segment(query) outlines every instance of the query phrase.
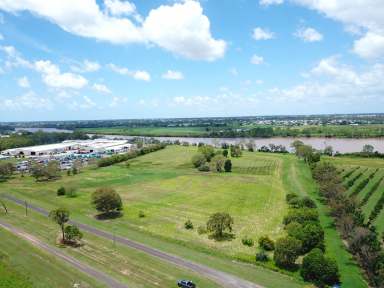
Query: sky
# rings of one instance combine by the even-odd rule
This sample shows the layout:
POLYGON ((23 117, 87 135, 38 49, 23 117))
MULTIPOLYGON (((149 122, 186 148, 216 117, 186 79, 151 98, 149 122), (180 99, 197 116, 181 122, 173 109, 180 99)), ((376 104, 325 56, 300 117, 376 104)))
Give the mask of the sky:
POLYGON ((72 120, 103 119, 196 117, 350 113, 384 113, 384 0, 185 0, 181 1, 163 0, 132 1, 112 0, 0 0, 0 121, 72 120))

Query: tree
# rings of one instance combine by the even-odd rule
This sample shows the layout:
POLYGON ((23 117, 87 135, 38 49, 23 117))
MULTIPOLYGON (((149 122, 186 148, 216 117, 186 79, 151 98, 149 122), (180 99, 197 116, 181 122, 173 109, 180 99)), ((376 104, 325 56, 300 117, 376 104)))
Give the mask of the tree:
POLYGON ((70 241, 68 242, 74 241, 78 241, 82 239, 83 235, 82 233, 76 225, 69 225, 64 228, 65 237, 66 241, 70 241))
POLYGON ((275 246, 274 256, 274 260, 277 266, 284 268, 290 268, 294 267, 296 259, 297 259, 300 254, 301 248, 301 241, 289 236, 286 237, 282 238, 281 238, 276 241, 275 246))
POLYGON ((62 241, 65 242, 65 222, 66 224, 69 220, 69 215, 70 215, 69 211, 64 208, 59 208, 54 210, 53 210, 49 213, 49 217, 60 226, 62 234, 62 241))
POLYGON ((8 177, 12 176, 12 175, 15 170, 15 168, 13 164, 11 163, 0 163, 0 179, 8 178, 8 177))
POLYGON ((210 145, 203 145, 198 148, 198 151, 204 155, 206 159, 207 162, 210 162, 213 157, 214 157, 215 153, 214 147, 210 145))
POLYGON ((196 169, 197 168, 203 166, 207 161, 205 156, 201 153, 199 153, 195 154, 192 158, 192 163, 196 169))
POLYGON ((231 145, 230 149, 231 155, 231 157, 239 157, 243 154, 242 153, 241 149, 239 145, 231 145))
POLYGON ((46 167, 45 171, 46 177, 47 179, 51 179, 58 178, 60 175, 60 164, 58 161, 54 160, 50 161, 49 161, 46 167))
POLYGON ((312 250, 313 248, 317 248, 324 249, 324 232, 322 228, 318 223, 314 222, 310 222, 303 225, 296 222, 292 222, 286 226, 286 228, 288 235, 297 239, 301 241, 302 245, 301 254, 305 254, 312 250))
POLYGON ((268 251, 273 251, 275 249, 275 245, 274 241, 267 236, 263 236, 259 238, 258 243, 261 249, 268 251))
POLYGON ((223 171, 224 165, 226 161, 226 158, 222 155, 215 155, 211 160, 212 171, 221 172, 223 171))
POLYGON ((31 169, 31 173, 32 177, 33 177, 38 181, 43 177, 45 176, 44 167, 44 165, 40 163, 34 163, 31 169))
POLYGON ((324 256, 323 252, 319 249, 313 249, 310 253, 303 258, 303 262, 301 270, 301 274, 304 280, 314 283, 317 287, 326 287, 334 285, 340 283, 340 277, 337 265, 334 260, 324 256))
POLYGON ((209 219, 207 223, 207 231, 211 232, 213 237, 216 239, 220 239, 223 238, 223 232, 227 230, 232 233, 232 226, 234 222, 233 218, 227 213, 223 212, 222 213, 218 212, 219 213, 212 214, 209 219))
POLYGON ((224 164, 224 168, 225 172, 231 172, 232 170, 232 163, 230 159, 227 159, 224 164))
POLYGON ((113 212, 118 212, 122 210, 123 206, 122 201, 120 196, 114 189, 107 187, 103 188, 98 188, 92 195, 92 203, 98 211, 102 213, 107 215, 113 212))
POLYGON ((295 150, 296 156, 297 154, 297 152, 299 147, 304 145, 304 143, 300 140, 296 140, 292 142, 290 146, 295 150))
POLYGON ((226 149, 224 149, 222 153, 224 157, 226 157, 227 159, 228 155, 228 150, 226 149))
POLYGON ((370 145, 371 144, 366 144, 365 146, 364 144, 362 151, 363 153, 372 154, 374 151, 374 146, 370 145))

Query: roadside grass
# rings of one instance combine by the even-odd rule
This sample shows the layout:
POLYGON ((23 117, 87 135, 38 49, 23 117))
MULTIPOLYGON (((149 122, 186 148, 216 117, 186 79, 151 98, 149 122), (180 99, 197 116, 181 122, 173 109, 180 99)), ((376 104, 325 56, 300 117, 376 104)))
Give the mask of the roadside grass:
MULTIPOLYGON (((26 241, 15 236, 10 232, 0 227, 1 238, 0 243, 0 254, 4 258, 0 260, 0 287, 7 287, 11 288, 20 287, 25 288, 29 287, 40 288, 63 287, 72 287, 76 282, 83 287, 105 287, 65 263, 33 246, 26 241), (6 286, 11 284, 15 286, 6 286)), ((6 218, 1 214, 1 219, 6 218)))
POLYGON ((285 155, 286 161, 290 163, 291 169, 288 169, 289 165, 285 165, 284 174, 283 178, 285 186, 291 193, 296 193, 302 196, 308 195, 310 197, 316 202, 318 209, 320 221, 325 233, 325 238, 326 254, 335 259, 338 265, 341 276, 342 287, 352 287, 356 288, 368 286, 364 279, 358 266, 350 254, 346 249, 340 236, 334 226, 334 222, 332 218, 329 214, 329 209, 326 205, 322 203, 317 191, 318 187, 313 180, 311 174, 309 167, 302 161, 296 159, 292 159, 293 155, 285 155))

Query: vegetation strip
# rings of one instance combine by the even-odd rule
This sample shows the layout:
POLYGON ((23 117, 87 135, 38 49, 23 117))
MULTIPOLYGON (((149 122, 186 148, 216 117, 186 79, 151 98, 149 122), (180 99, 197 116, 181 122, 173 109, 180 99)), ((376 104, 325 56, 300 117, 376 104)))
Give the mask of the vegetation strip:
POLYGON ((369 190, 363 199, 360 203, 359 206, 361 207, 365 205, 368 201, 374 192, 377 190, 384 178, 384 176, 378 179, 378 180, 369 190))
MULTIPOLYGON (((229 274, 210 268, 206 266, 182 259, 176 256, 172 255, 133 241, 123 237, 117 236, 99 229, 74 221, 69 221, 69 224, 76 225, 82 229, 97 236, 102 237, 141 251, 183 268, 187 268, 211 279, 224 287, 233 288, 262 288, 263 286, 258 285, 229 274)), ((44 209, 30 204, 29 208, 47 217, 50 214, 44 209)), ((2 195, 3 197, 20 205, 25 205, 24 201, 18 199, 9 195, 2 195)))
POLYGON ((40 248, 46 252, 52 254, 61 259, 85 273, 108 285, 108 287, 115 288, 127 288, 128 286, 122 284, 111 277, 102 272, 95 269, 87 265, 82 263, 71 256, 67 255, 56 248, 50 246, 44 243, 32 236, 16 228, 9 224, 0 221, 0 227, 1 227, 26 240, 35 246, 40 248))

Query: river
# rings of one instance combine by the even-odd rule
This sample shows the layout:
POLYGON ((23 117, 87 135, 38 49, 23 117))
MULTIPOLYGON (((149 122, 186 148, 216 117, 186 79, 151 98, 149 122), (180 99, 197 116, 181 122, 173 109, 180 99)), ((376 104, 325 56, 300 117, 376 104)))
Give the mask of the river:
MULTIPOLYGON (((300 140, 318 150, 322 150, 327 146, 332 146, 334 152, 347 153, 356 152, 360 152, 365 144, 371 144, 375 149, 381 153, 384 153, 384 138, 366 138, 362 139, 340 138, 331 138, 309 137, 311 138, 301 137, 296 138, 290 137, 257 138, 204 138, 182 137, 142 137, 145 138, 154 138, 163 141, 174 141, 178 140, 181 142, 187 142, 191 144, 202 142, 202 143, 214 145, 219 145, 224 142, 230 144, 244 144, 252 141, 257 148, 259 148, 264 145, 272 144, 285 146, 290 151, 290 144, 295 140, 300 140)), ((103 137, 115 139, 115 138, 124 139, 131 139, 136 137, 134 136, 110 135, 103 135, 103 137)))

